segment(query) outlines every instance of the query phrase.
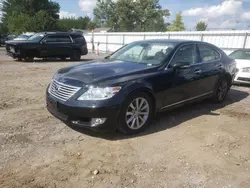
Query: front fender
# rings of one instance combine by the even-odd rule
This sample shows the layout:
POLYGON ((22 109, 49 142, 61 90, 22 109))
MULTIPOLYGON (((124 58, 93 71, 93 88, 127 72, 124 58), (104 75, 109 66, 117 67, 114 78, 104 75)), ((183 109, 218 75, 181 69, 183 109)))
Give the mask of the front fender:
POLYGON ((144 82, 140 83, 141 82, 135 82, 133 83, 132 83, 126 86, 121 90, 123 90, 122 95, 123 100, 122 104, 124 103, 129 96, 136 92, 141 91, 145 92, 146 93, 152 98, 153 102, 153 106, 155 113, 156 111, 156 101, 155 94, 154 94, 152 85, 148 83, 144 82))
POLYGON ((134 92, 139 91, 144 91, 148 92, 153 95, 154 95, 153 90, 153 88, 151 84, 144 82, 134 82, 130 84, 125 86, 123 89, 124 89, 124 92, 123 93, 127 96, 134 92))

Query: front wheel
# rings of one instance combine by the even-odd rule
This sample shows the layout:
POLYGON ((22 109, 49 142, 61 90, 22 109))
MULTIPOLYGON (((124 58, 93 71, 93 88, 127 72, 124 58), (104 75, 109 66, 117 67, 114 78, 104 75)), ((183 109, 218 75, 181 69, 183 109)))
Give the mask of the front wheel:
POLYGON ((222 102, 224 101, 226 97, 230 87, 229 86, 228 80, 226 78, 222 78, 219 82, 218 86, 215 93, 214 98, 215 102, 222 102))
POLYGON ((27 62, 33 62, 34 61, 34 57, 28 56, 30 57, 26 57, 25 60, 27 62))
POLYGON ((119 125, 118 129, 122 132, 126 134, 133 134, 138 133, 145 129, 150 123, 152 119, 153 115, 153 103, 151 97, 146 93, 142 92, 138 92, 130 96, 124 104, 121 109, 119 116, 119 125))

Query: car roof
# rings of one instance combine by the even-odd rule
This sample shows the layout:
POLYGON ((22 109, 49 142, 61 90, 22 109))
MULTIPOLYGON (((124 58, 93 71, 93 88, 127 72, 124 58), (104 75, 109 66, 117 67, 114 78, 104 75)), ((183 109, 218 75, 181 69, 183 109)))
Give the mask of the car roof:
POLYGON ((156 42, 165 43, 163 42, 170 43, 180 44, 189 43, 197 43, 206 44, 213 45, 211 44, 206 42, 200 41, 189 40, 179 39, 149 39, 151 40, 147 40, 137 41, 138 42, 143 42, 141 41, 148 42, 156 42))
POLYGON ((209 45, 219 50, 220 49, 216 46, 212 44, 206 42, 200 41, 189 40, 179 39, 149 39, 151 40, 147 40, 137 41, 138 42, 149 42, 150 44, 150 42, 154 43, 152 42, 167 43, 171 43, 175 44, 176 48, 177 47, 183 44, 190 43, 195 43, 200 44, 209 45))
POLYGON ((190 40, 176 39, 152 39, 148 40, 143 40, 146 42, 166 42, 177 43, 192 42, 197 42, 195 41, 190 40))
POLYGON ((81 33, 77 32, 66 32, 58 31, 52 32, 54 31, 51 31, 47 32, 40 32, 37 34, 50 35, 58 35, 56 34, 65 35, 72 35, 79 36, 83 36, 81 33))

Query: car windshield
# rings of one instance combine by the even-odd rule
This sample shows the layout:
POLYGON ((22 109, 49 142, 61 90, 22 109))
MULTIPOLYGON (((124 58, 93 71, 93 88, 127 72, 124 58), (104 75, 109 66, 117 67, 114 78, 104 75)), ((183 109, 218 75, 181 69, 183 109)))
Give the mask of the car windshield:
POLYGON ((232 52, 229 56, 230 57, 234 59, 237 59, 250 60, 250 51, 239 50, 237 51, 232 52))
POLYGON ((27 39, 30 41, 32 41, 39 42, 44 36, 44 34, 38 33, 34 35, 27 39))
POLYGON ((123 61, 128 61, 136 63, 140 63, 145 64, 151 66, 160 65, 168 55, 172 52, 175 47, 175 44, 170 42, 135 42, 137 43, 132 43, 122 48, 110 56, 110 59, 122 60, 123 61))

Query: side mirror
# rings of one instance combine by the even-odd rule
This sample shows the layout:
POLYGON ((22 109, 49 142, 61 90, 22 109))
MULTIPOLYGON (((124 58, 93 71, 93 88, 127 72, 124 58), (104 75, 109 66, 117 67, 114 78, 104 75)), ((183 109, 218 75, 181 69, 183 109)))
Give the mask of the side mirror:
POLYGON ((107 55, 109 56, 104 57, 104 59, 109 59, 111 55, 107 55))
POLYGON ((42 44, 46 44, 47 42, 48 41, 44 40, 40 43, 42 44))
POLYGON ((178 62, 174 64, 173 67, 175 69, 186 69, 190 67, 190 63, 188 62, 178 62))

